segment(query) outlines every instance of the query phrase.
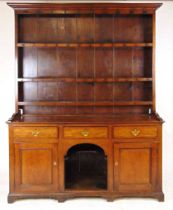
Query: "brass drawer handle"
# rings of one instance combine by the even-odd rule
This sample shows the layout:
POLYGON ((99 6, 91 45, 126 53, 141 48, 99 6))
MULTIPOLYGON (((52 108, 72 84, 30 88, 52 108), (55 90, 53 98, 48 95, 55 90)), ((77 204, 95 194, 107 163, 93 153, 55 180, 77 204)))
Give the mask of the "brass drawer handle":
POLYGON ((37 130, 33 130, 35 131, 32 131, 32 136, 37 137, 40 133, 41 132, 37 130))
POLYGON ((131 131, 132 135, 136 137, 140 134, 140 130, 136 129, 135 129, 131 131))
POLYGON ((89 131, 85 130, 83 131, 81 131, 81 135, 85 137, 88 137, 89 135, 89 131))
POLYGON ((57 162, 55 160, 53 163, 53 166, 57 166, 57 162))
POLYGON ((118 162, 117 161, 114 163, 115 167, 117 167, 118 166, 118 162))

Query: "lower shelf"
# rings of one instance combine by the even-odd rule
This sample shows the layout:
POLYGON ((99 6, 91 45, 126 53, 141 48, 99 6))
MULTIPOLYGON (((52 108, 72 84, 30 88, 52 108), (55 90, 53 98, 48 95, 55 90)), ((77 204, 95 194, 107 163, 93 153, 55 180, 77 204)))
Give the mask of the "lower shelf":
POLYGON ((81 175, 82 176, 78 177, 77 176, 78 180, 77 182, 70 182, 66 185, 66 189, 69 190, 102 190, 107 189, 107 184, 104 178, 95 176, 92 177, 92 179, 81 175))

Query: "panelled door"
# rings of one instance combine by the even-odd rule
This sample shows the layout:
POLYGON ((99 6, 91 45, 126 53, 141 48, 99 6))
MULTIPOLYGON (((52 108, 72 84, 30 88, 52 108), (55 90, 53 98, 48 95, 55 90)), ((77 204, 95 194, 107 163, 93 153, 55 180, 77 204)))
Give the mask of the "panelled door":
POLYGON ((57 191, 58 185, 58 172, 57 153, 58 149, 57 148, 57 144, 49 143, 51 144, 25 143, 19 143, 15 144, 15 191, 20 192, 26 192, 30 193, 35 192, 50 192, 57 191))
POLYGON ((118 143, 114 145, 114 189, 121 192, 128 192, 149 191, 153 191, 156 185, 157 167, 157 143, 135 143, 129 142, 131 143, 118 143))

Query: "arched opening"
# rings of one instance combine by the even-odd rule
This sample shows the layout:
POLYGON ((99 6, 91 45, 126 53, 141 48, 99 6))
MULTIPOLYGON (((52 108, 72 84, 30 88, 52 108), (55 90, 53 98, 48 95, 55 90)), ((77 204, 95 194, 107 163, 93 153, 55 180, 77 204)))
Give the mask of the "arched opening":
POLYGON ((65 157, 65 189, 90 190, 98 190, 107 189, 107 157, 104 152, 104 150, 100 147, 96 145, 92 144, 79 144, 74 146, 69 149, 66 156, 65 157))

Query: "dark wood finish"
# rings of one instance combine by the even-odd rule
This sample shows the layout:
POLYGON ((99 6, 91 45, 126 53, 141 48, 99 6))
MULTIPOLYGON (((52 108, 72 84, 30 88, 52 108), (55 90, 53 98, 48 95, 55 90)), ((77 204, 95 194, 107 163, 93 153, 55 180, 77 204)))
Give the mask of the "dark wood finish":
POLYGON ((90 43, 18 43, 17 46, 20 47, 32 47, 49 48, 64 48, 68 47, 69 48, 82 47, 86 48, 90 47, 101 48, 122 47, 152 47, 152 43, 92 43, 94 44, 90 43))
POLYGON ((65 14, 63 13, 72 14, 83 14, 87 13, 91 14, 94 11, 99 14, 149 14, 153 14, 157 8, 158 8, 163 4, 159 3, 152 3, 148 4, 144 3, 134 3, 136 4, 128 3, 124 4, 120 3, 112 4, 114 3, 85 3, 79 4, 75 3, 63 4, 59 4, 53 3, 55 4, 46 3, 42 4, 38 3, 36 4, 20 3, 8 3, 8 5, 15 9, 16 13, 20 14, 35 14, 39 12, 39 13, 44 14, 65 14))
POLYGON ((10 169, 10 191, 7 202, 11 203, 18 199, 31 198, 52 198, 62 202, 67 199, 78 197, 100 197, 111 201, 117 198, 126 197, 147 197, 156 198, 160 201, 165 200, 162 191, 162 125, 163 121, 156 112, 155 106, 155 12, 162 4, 131 4, 93 3, 87 4, 27 3, 8 3, 15 10, 16 84, 16 113, 9 119, 10 169))
POLYGON ((61 123, 71 123, 78 124, 83 123, 85 124, 89 122, 92 123, 100 123, 102 124, 107 123, 114 124, 112 123, 120 124, 124 124, 128 121, 132 121, 133 120, 138 123, 144 123, 142 124, 148 123, 148 125, 153 124, 157 124, 165 122, 160 118, 158 114, 150 114, 152 115, 141 114, 135 113, 137 114, 128 113, 124 113, 126 114, 119 113, 121 114, 111 115, 107 115, 109 114, 103 115, 98 114, 96 115, 87 115, 89 114, 83 115, 77 115, 71 114, 73 115, 51 115, 53 114, 47 115, 41 115, 35 114, 37 115, 25 115, 15 114, 9 119, 8 123, 14 122, 12 123, 19 126, 21 126, 24 124, 28 124, 33 126, 32 123, 35 124, 36 122, 41 123, 47 123, 51 124, 48 126, 52 126, 52 124, 61 123))
POLYGON ((93 105, 98 106, 112 106, 113 104, 116 105, 124 106, 129 105, 129 106, 132 105, 150 105, 153 103, 150 101, 134 101, 130 102, 126 101, 118 102, 104 102, 106 101, 100 102, 94 102, 96 103, 92 102, 53 102, 49 101, 51 102, 18 102, 18 105, 23 105, 30 106, 28 105, 33 106, 31 105, 36 106, 42 106, 40 105, 45 106, 43 105, 48 106, 76 106, 74 105, 81 106, 95 106, 93 105))
POLYGON ((42 77, 40 78, 18 78, 18 81, 21 82, 44 82, 42 81, 49 82, 76 82, 80 83, 89 82, 89 83, 96 82, 104 83, 105 82, 137 82, 145 82, 152 81, 152 78, 147 78, 141 77, 143 78, 138 77, 134 78, 128 77, 130 78, 94 78, 96 79, 92 78, 60 78, 42 77))

